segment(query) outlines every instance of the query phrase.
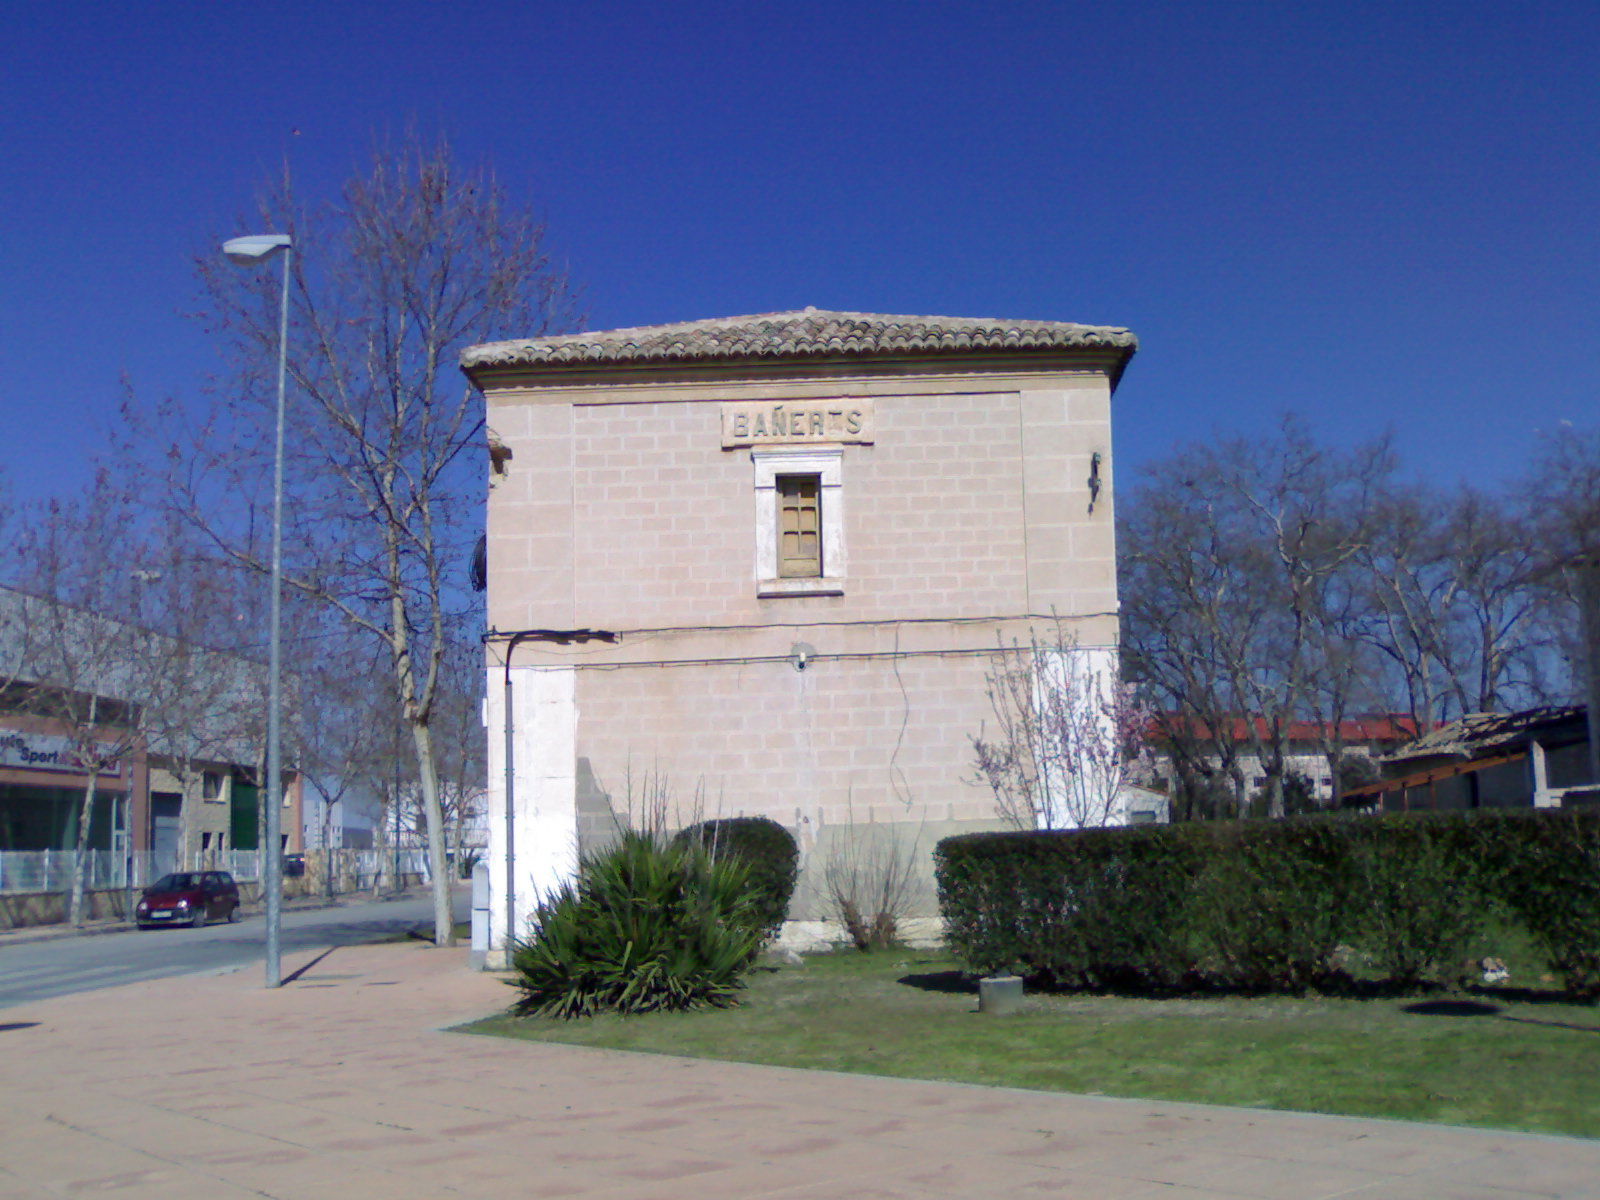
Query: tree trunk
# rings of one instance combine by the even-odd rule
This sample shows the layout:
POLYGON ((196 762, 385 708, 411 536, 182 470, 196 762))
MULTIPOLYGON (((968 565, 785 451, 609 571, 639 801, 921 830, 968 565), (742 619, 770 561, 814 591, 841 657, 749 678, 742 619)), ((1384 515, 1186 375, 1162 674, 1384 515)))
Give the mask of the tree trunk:
POLYGON ((98 775, 97 764, 91 766, 85 790, 77 828, 69 909, 69 923, 80 928, 84 922, 84 906, 87 865, 87 854, 98 775))
POLYGON ((464 829, 466 817, 465 787, 462 787, 458 796, 453 815, 452 828, 452 841, 450 861, 453 881, 461 875, 463 860, 462 854, 464 837, 464 829))
POLYGON ((68 917, 70 923, 75 927, 82 926, 84 919, 84 902, 87 848, 91 830, 94 801, 100 765, 96 752, 94 733, 97 721, 98 697, 91 694, 86 728, 87 735, 82 744, 87 746, 88 752, 80 756, 88 763, 88 775, 76 834, 68 917))
POLYGON ((451 888, 445 858, 445 834, 442 810, 439 799, 437 773, 431 729, 427 723, 413 720, 410 724, 416 749, 422 798, 427 831, 428 856, 434 905, 435 945, 452 947, 455 943, 453 915, 451 909, 451 888))
POLYGON ((1267 785, 1267 817, 1274 820, 1284 818, 1286 814, 1285 810, 1284 783, 1281 767, 1268 774, 1267 785))
POLYGON ((331 841, 331 804, 324 795, 323 800, 322 827, 322 836, 323 868, 325 897, 331 900, 337 891, 335 878, 336 862, 331 841))
POLYGON ((1233 791, 1234 801, 1234 819, 1242 819, 1248 815, 1248 793, 1245 778, 1239 766, 1235 765, 1229 769, 1228 774, 1233 791))
POLYGON ((387 831, 388 819, 386 802, 385 812, 381 814, 376 828, 374 866, 371 884, 371 896, 375 899, 380 895, 384 864, 387 860, 387 851, 388 835, 387 831))

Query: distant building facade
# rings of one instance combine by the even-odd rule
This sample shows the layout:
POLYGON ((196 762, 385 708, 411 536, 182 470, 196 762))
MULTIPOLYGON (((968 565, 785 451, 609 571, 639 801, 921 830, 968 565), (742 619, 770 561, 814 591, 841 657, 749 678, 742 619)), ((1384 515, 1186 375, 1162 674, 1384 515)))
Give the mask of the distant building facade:
POLYGON ((503 947, 508 922, 520 933, 539 895, 571 876, 580 850, 631 824, 685 825, 700 817, 767 815, 797 836, 808 881, 790 916, 822 918, 821 872, 869 827, 926 858, 941 835, 999 826, 992 794, 974 782, 971 739, 993 721, 985 680, 997 652, 1059 621, 1079 653, 1114 672, 1118 627, 1111 469, 1111 395, 1137 343, 1128 330, 1053 322, 886 316, 809 310, 491 344, 468 349, 462 366, 486 396, 492 455, 487 538, 489 791, 492 945, 503 947))
MULTIPOLYGON (((227 852, 257 850, 261 799, 249 737, 237 731, 258 712, 253 681, 265 673, 261 664, 218 652, 183 646, 171 639, 103 615, 81 611, 15 589, 0 587, 0 852, 36 853, 74 850, 84 799, 92 778, 94 789, 87 849, 116 863, 119 879, 131 875, 134 882, 170 869, 223 866, 227 852), (140 669, 141 660, 170 663, 183 655, 205 682, 180 728, 151 720, 150 689, 160 686, 161 671, 140 669), (63 663, 77 667, 68 678, 62 675, 63 663), (75 637, 85 653, 73 655, 75 637)), ((296 774, 287 771, 282 801, 285 850, 301 850, 301 789, 296 774)))
MULTIPOLYGON (((1335 797, 1335 767, 1329 760, 1327 746, 1339 746, 1341 756, 1368 759, 1372 773, 1377 774, 1379 758, 1416 738, 1418 725, 1409 715, 1380 713, 1347 718, 1338 723, 1305 720, 1289 721, 1283 727, 1282 773, 1301 777, 1309 788, 1310 798, 1319 805, 1331 804, 1335 797)), ((1189 774, 1206 774, 1226 784, 1223 753, 1211 748, 1224 738, 1230 750, 1226 760, 1240 773, 1247 796, 1260 795, 1269 783, 1269 765, 1249 747, 1271 740, 1265 717, 1233 717, 1213 728, 1206 723, 1167 712, 1154 723, 1154 773, 1159 786, 1170 796, 1185 784, 1173 742, 1181 739, 1191 762, 1186 764, 1189 774)))

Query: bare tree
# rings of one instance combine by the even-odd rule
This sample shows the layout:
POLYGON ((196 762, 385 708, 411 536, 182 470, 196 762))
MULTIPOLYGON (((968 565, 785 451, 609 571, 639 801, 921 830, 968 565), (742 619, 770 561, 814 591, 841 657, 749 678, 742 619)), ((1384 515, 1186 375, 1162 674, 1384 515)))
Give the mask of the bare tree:
POLYGON ((25 592, 10 596, 11 607, 28 631, 26 654, 13 673, 9 703, 49 719, 71 740, 73 759, 86 778, 74 828, 74 863, 67 919, 76 926, 84 922, 91 836, 101 805, 100 787, 118 778, 121 786, 121 828, 128 830, 131 763, 142 743, 139 699, 150 694, 172 651, 171 644, 120 618, 129 611, 132 584, 131 553, 137 538, 136 522, 126 496, 101 472, 84 498, 74 501, 52 501, 37 508, 22 534, 25 592))
POLYGON ((294 732, 300 772, 315 796, 318 846, 323 852, 323 889, 331 896, 335 886, 333 821, 336 814, 348 821, 351 808, 373 821, 376 834, 385 817, 379 805, 374 803, 373 780, 391 778, 396 714, 392 694, 392 672, 387 661, 373 661, 371 641, 356 641, 353 629, 334 627, 326 630, 320 654, 301 676, 305 699, 296 714, 294 732))
POLYGON ((1530 524, 1539 541, 1542 563, 1537 582, 1545 603, 1544 620, 1567 665, 1572 682, 1570 692, 1588 704, 1591 776, 1600 782, 1600 428, 1585 430, 1564 428, 1545 441, 1535 461, 1527 489, 1533 518, 1530 524))
MULTIPOLYGON (((1287 417, 1273 439, 1227 439, 1188 449, 1154 468, 1156 477, 1123 508, 1122 551, 1125 642, 1136 677, 1149 685, 1157 703, 1175 715, 1174 727, 1205 732, 1219 761, 1230 764, 1237 811, 1244 811, 1245 779, 1227 743, 1236 737, 1262 767, 1268 816, 1284 815, 1284 786, 1292 727, 1298 719, 1337 718, 1350 709, 1362 677, 1351 669, 1352 573, 1371 532, 1375 503, 1393 468, 1385 440, 1339 455, 1316 443, 1296 420, 1287 417)), ((1330 764, 1342 748, 1329 744, 1330 764)))
POLYGON ((1197 503, 1190 487, 1156 485, 1141 490, 1135 502, 1120 507, 1120 589, 1123 605, 1123 650, 1134 679, 1151 705, 1154 735, 1168 755, 1175 774, 1170 780, 1176 817, 1239 817, 1246 812, 1247 788, 1238 739, 1232 735, 1240 704, 1229 686, 1230 674, 1223 665, 1239 658, 1261 616, 1246 607, 1246 593, 1225 547, 1226 537, 1209 505, 1197 503))
POLYGON ((205 765, 213 762, 248 763, 263 757, 266 674, 260 621, 247 619, 259 598, 252 577, 202 557, 183 527, 166 524, 140 543, 130 574, 134 587, 129 619, 166 647, 148 673, 147 690, 139 699, 141 727, 151 756, 159 760, 177 781, 180 798, 180 850, 192 845, 205 765))
POLYGON ((1454 671, 1450 615, 1454 606, 1455 578, 1449 564, 1449 546, 1441 534, 1446 521, 1441 498, 1419 487, 1394 489, 1380 501, 1377 531, 1362 557, 1364 581, 1362 637, 1387 664, 1385 674, 1399 683, 1390 705, 1408 713, 1419 728, 1462 711, 1454 671))
MULTIPOLYGON (((492 175, 458 170, 447 145, 425 146, 413 135, 396 150, 379 149, 367 171, 348 182, 338 202, 311 209, 298 203, 286 180, 265 195, 253 223, 291 234, 295 245, 289 353, 291 426, 286 583, 336 611, 385 650, 393 677, 395 702, 410 739, 426 821, 438 943, 453 940, 434 722, 450 621, 473 602, 460 583, 481 525, 482 402, 454 367, 458 350, 469 342, 546 332, 575 325, 571 288, 546 249, 543 226, 526 210, 511 203, 492 175)), ((224 266, 209 252, 198 261, 211 325, 227 342, 236 374, 200 436, 175 440, 167 475, 177 508, 234 561, 265 571, 264 498, 258 491, 271 441, 262 431, 271 409, 270 369, 277 338, 275 285, 268 277, 224 266)))
POLYGON ((1113 651, 1081 648, 1073 634, 1057 621, 1043 637, 1036 630, 1027 645, 1016 643, 998 650, 986 684, 996 726, 992 738, 981 733, 972 739, 978 777, 992 789, 1000 816, 1021 828, 1063 829, 1090 828, 1121 823, 1125 785, 1137 779, 1145 766, 1149 716, 1130 687, 1119 679, 1113 651))
POLYGON ((1541 619, 1541 597, 1536 582, 1545 554, 1521 504, 1468 487, 1451 495, 1415 486, 1394 489, 1383 501, 1364 554, 1362 639, 1386 661, 1404 699, 1399 701, 1421 728, 1469 713, 1527 706, 1548 697, 1549 644, 1541 619))

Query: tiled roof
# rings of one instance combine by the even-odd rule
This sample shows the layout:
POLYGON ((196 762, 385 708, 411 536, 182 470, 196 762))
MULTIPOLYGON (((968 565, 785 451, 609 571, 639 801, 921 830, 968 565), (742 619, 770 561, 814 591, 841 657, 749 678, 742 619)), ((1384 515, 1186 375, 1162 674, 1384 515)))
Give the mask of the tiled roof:
POLYGON ((1382 760, 1387 765, 1434 757, 1469 759, 1520 747, 1533 735, 1564 726, 1580 727, 1588 712, 1582 705, 1541 707, 1516 713, 1482 713, 1472 714, 1436 729, 1386 755, 1382 760))
POLYGON ((489 343, 466 348, 460 360, 464 369, 623 362, 658 363, 833 357, 869 358, 894 355, 981 352, 1043 352, 1075 349, 1119 351, 1124 360, 1137 349, 1137 339, 1128 329, 1061 322, 890 315, 827 311, 809 308, 803 310, 489 343))

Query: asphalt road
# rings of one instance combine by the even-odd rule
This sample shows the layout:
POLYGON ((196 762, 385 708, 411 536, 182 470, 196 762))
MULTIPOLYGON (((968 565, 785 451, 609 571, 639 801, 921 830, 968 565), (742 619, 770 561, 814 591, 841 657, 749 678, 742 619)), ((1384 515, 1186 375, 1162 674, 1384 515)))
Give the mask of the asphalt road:
MULTIPOLYGON (((180 926, 0 946, 0 1008, 15 1007, 35 1000, 163 977, 252 967, 264 971, 265 920, 258 912, 233 924, 213 923, 199 930, 180 926)), ((285 956, 306 950, 368 942, 416 928, 432 936, 432 900, 425 895, 397 900, 351 904, 323 909, 283 910, 279 951, 285 956)), ((471 899, 466 888, 455 889, 456 920, 466 920, 471 899)))

